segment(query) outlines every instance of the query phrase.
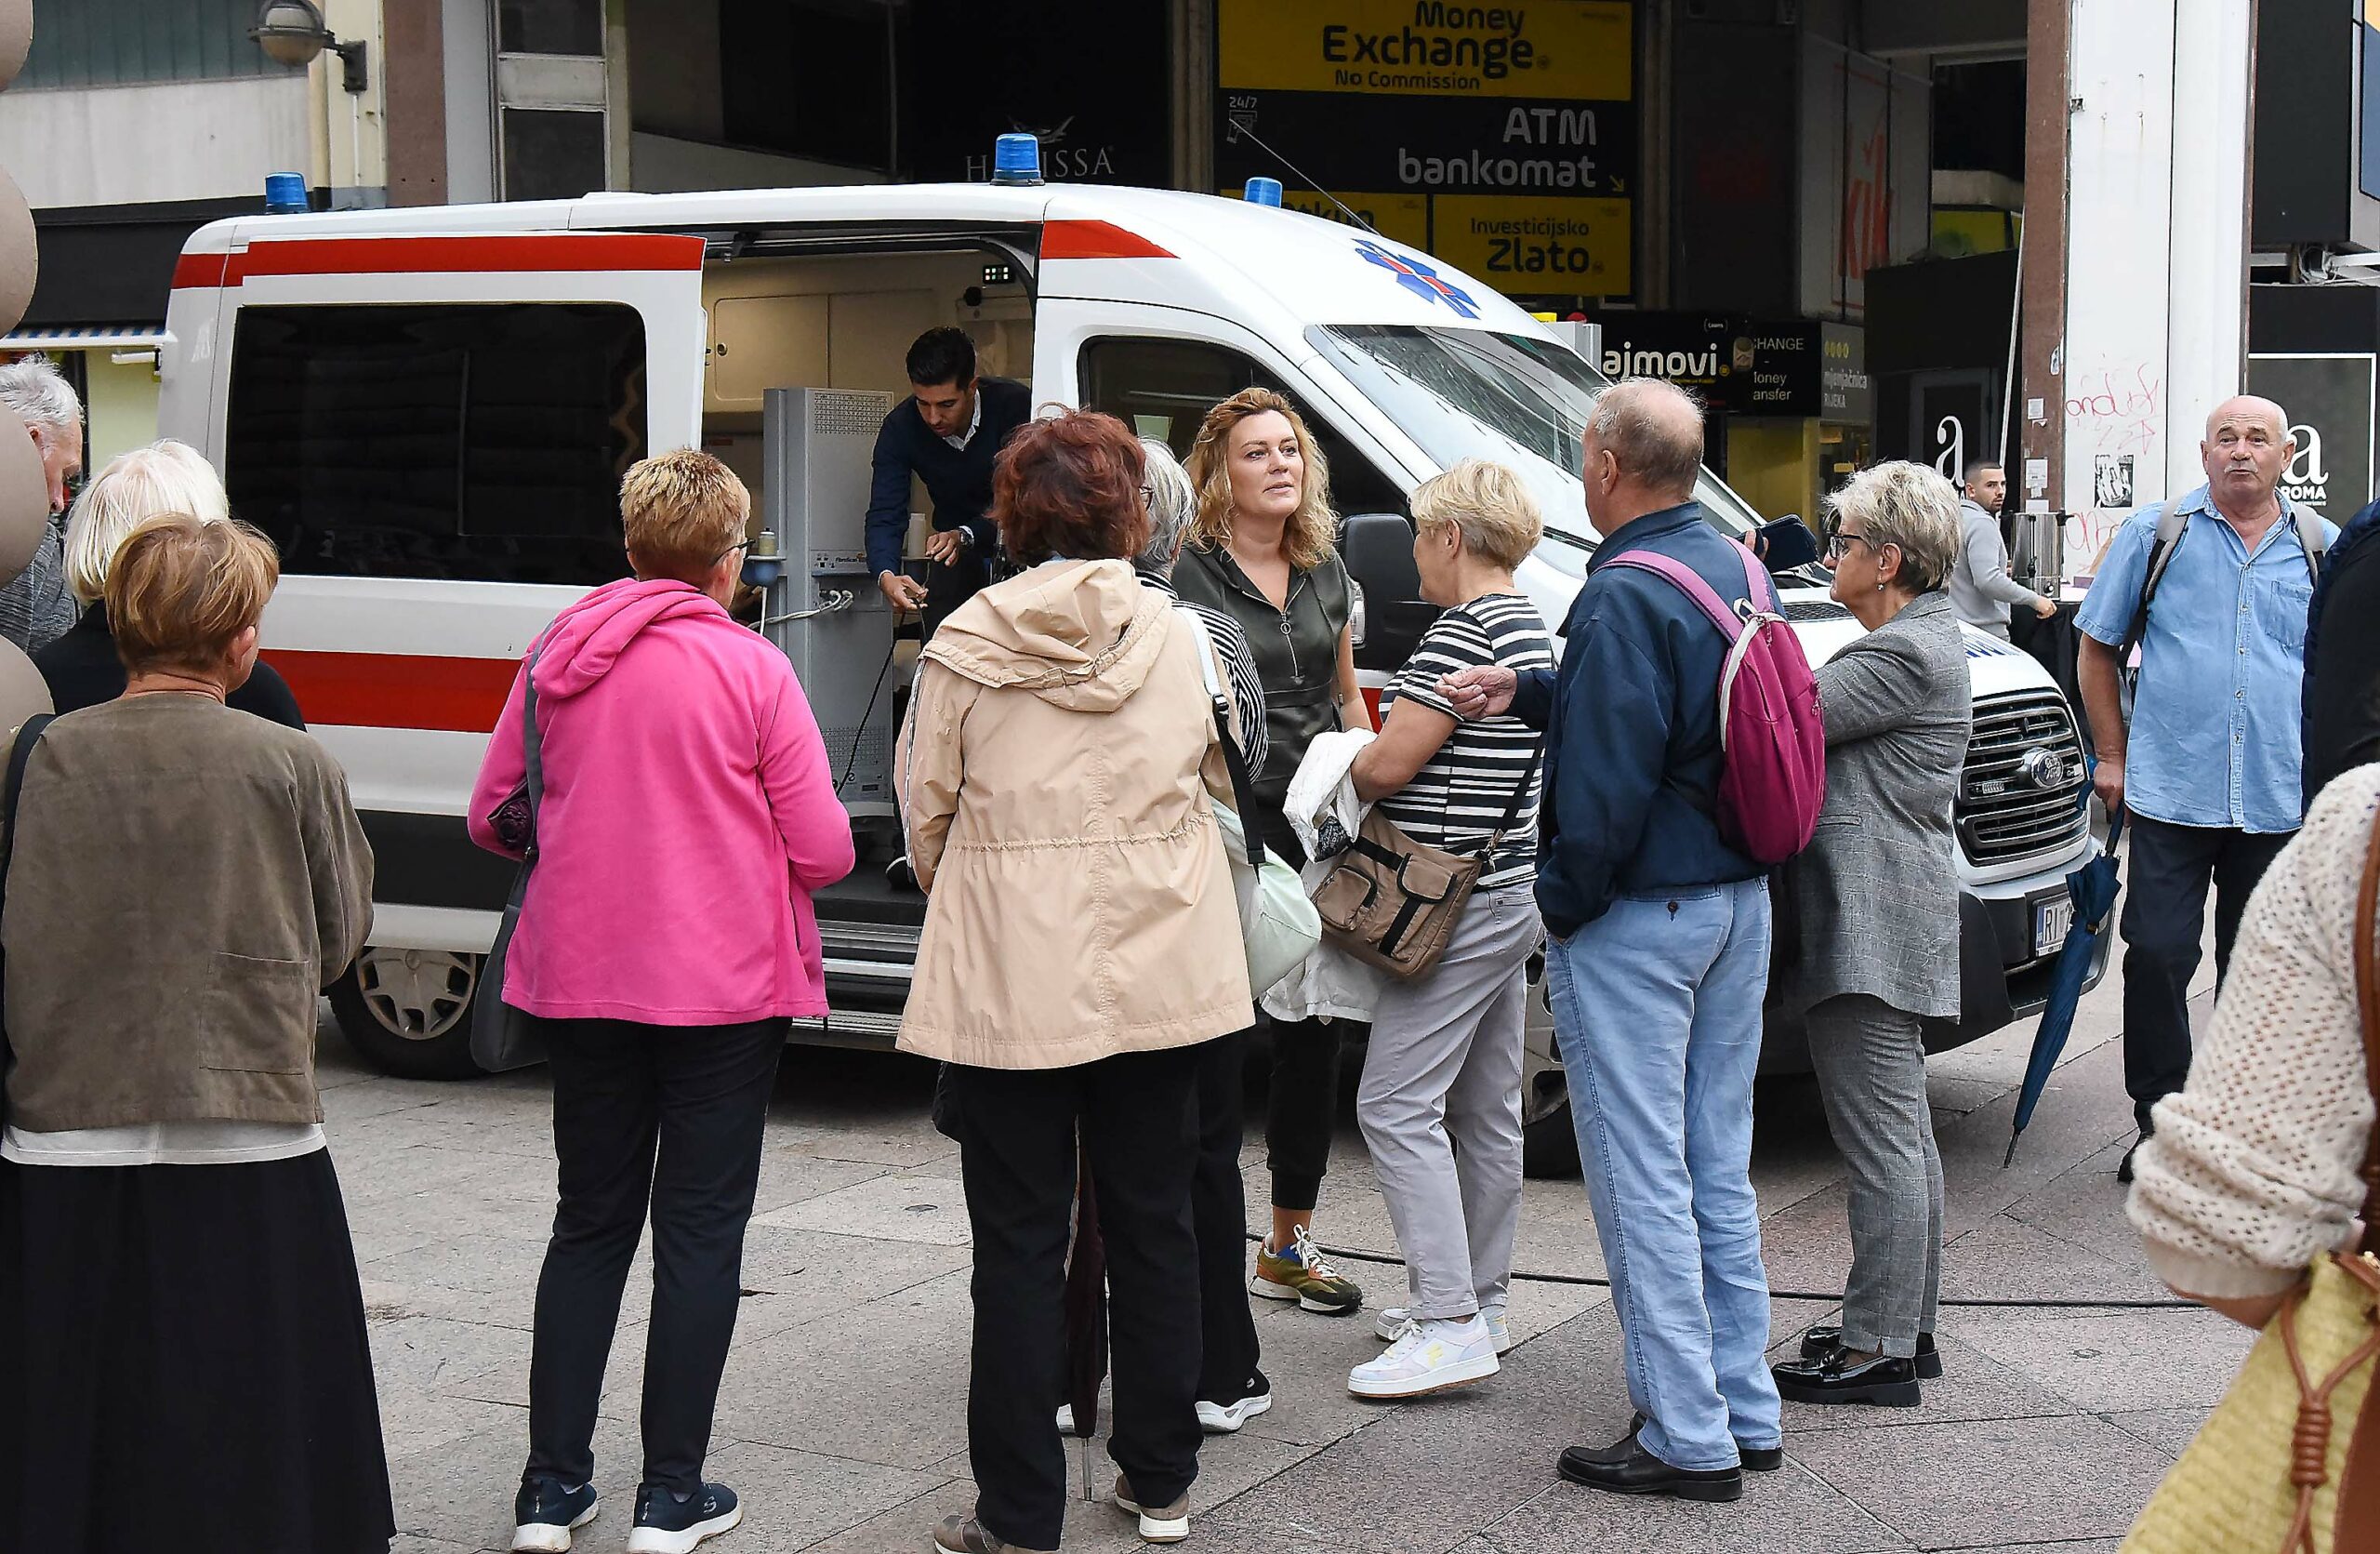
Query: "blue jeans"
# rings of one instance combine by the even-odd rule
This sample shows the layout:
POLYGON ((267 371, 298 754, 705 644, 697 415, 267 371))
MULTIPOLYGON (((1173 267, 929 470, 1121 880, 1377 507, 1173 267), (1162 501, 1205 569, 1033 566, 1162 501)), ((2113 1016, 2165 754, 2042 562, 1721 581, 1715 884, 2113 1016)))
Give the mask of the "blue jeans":
POLYGON ((1766 882, 1758 880, 1618 899, 1605 915, 1548 949, 1548 987, 1591 1202, 1621 1330, 1625 1377, 1632 1402, 1646 1420, 1638 1440, 1655 1457, 1688 1471, 1737 1467, 1739 1447, 1772 1448, 1781 1443, 1779 1399, 1765 1359, 1770 1311, 1756 1201, 1749 1178, 1752 1103, 1772 933, 1766 882))

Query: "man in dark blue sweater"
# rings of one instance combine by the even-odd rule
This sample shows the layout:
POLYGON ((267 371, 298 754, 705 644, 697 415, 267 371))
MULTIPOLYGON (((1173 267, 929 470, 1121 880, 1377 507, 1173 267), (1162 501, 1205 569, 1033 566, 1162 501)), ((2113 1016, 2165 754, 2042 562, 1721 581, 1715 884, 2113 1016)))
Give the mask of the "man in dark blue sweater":
POLYGON ((942 620, 985 584, 999 543, 997 529, 988 517, 994 460, 1006 437, 1030 417, 1029 390, 1005 378, 978 379, 974 343, 960 328, 944 326, 921 334, 906 354, 906 368, 913 392, 882 421, 874 453, 871 498, 866 523, 867 563, 889 604, 896 610, 922 610, 924 636, 931 638, 942 620), (926 543, 927 575, 922 585, 901 568, 912 477, 921 480, 932 503, 932 536, 926 543))
POLYGON ((2327 782, 2348 769, 2380 759, 2380 501, 2364 508, 2341 529, 2312 595, 2304 646, 2302 784, 2307 809, 2327 782))
POLYGON ((1720 839, 1713 809, 1723 762, 1717 690, 1728 643, 1691 600, 1660 576, 1608 564, 1623 551, 1653 551, 1688 564, 1725 600, 1746 594, 1741 555, 1710 525, 1692 494, 1703 450, 1700 413, 1688 394, 1659 380, 1626 380, 1601 395, 1582 439, 1587 512, 1604 540, 1567 618, 1558 671, 1464 670, 1440 685, 1461 716, 1511 711, 1546 734, 1538 901, 1548 929, 1547 981, 1591 1201, 1621 1330, 1627 1387, 1643 1424, 1607 1449, 1567 1448, 1558 1465, 1562 1477, 1600 1489, 1717 1501, 1740 1497, 1742 1468, 1775 1468, 1781 1461, 1780 1401, 1764 1359, 1770 1314, 1757 1207, 1749 1177, 1752 1082, 1760 1048, 1772 922, 1764 870, 1720 839))

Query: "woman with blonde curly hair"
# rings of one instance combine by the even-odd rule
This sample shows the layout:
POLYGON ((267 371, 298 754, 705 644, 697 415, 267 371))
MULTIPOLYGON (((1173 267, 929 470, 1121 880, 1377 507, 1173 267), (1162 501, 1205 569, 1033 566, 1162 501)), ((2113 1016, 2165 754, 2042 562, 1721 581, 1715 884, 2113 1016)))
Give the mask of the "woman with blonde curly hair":
MULTIPOLYGON (((1198 512, 1173 579, 1182 598, 1232 615, 1250 644, 1264 693, 1269 752, 1255 780, 1252 817, 1267 843, 1302 866, 1305 855, 1281 812, 1289 782, 1316 735, 1341 728, 1372 726, 1357 685, 1349 624, 1353 587, 1334 546, 1338 519, 1329 501, 1328 463, 1294 405, 1275 391, 1251 387, 1210 411, 1188 457, 1187 471, 1198 494, 1198 512)), ((1350 1313, 1361 1306, 1361 1289, 1324 1261, 1310 1238, 1310 1224, 1327 1163, 1338 1084, 1341 1029, 1329 1020, 1275 1021, 1267 1135, 1273 1185, 1273 1231, 1259 1249, 1251 1293, 1329 1314, 1350 1313)), ((1226 1411, 1241 1399, 1201 1399, 1226 1411)))

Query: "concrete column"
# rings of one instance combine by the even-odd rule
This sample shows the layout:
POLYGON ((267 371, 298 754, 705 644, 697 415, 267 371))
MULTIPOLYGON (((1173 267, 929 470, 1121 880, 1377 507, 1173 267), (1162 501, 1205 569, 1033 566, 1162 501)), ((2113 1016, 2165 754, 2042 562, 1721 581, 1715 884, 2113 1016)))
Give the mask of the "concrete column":
POLYGON ((448 173, 443 41, 441 7, 428 4, 400 4, 388 7, 384 14, 387 134, 389 202, 394 206, 437 205, 445 202, 448 173))
POLYGON ((2253 0, 2072 0, 2069 77, 2072 109, 2068 193, 2064 505, 2081 516, 2066 537, 2069 565, 2085 566, 2124 515, 2200 485, 2197 445, 2206 413, 2242 382, 2253 0))
POLYGON ((2065 507, 2063 346, 2066 327, 2066 259, 2069 113, 2068 47, 2071 0, 2029 0, 2027 7, 2027 87, 2020 307, 2022 330, 2016 383, 2011 389, 2020 431, 2019 448, 2007 472, 2012 499, 2020 507, 2029 499, 2043 499, 2053 512, 2065 507), (2046 464, 2047 488, 2039 495, 2028 490, 2024 477, 2027 463, 2035 459, 2046 464))

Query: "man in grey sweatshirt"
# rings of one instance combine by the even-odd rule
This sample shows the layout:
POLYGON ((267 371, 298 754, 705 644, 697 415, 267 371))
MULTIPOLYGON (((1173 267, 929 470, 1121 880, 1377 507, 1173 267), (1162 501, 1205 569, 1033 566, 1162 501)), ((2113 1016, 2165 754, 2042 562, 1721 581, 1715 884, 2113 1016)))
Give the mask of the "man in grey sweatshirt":
POLYGON ((2045 619, 2056 614, 2056 604, 2016 582, 2008 573, 2008 556, 1997 516, 2006 495, 2006 479, 2002 465, 1979 460, 1966 466, 1964 497, 1960 507, 1961 540, 1948 585, 1949 597, 1962 620, 2005 641, 2010 636, 2009 607, 2021 604, 2045 619))

